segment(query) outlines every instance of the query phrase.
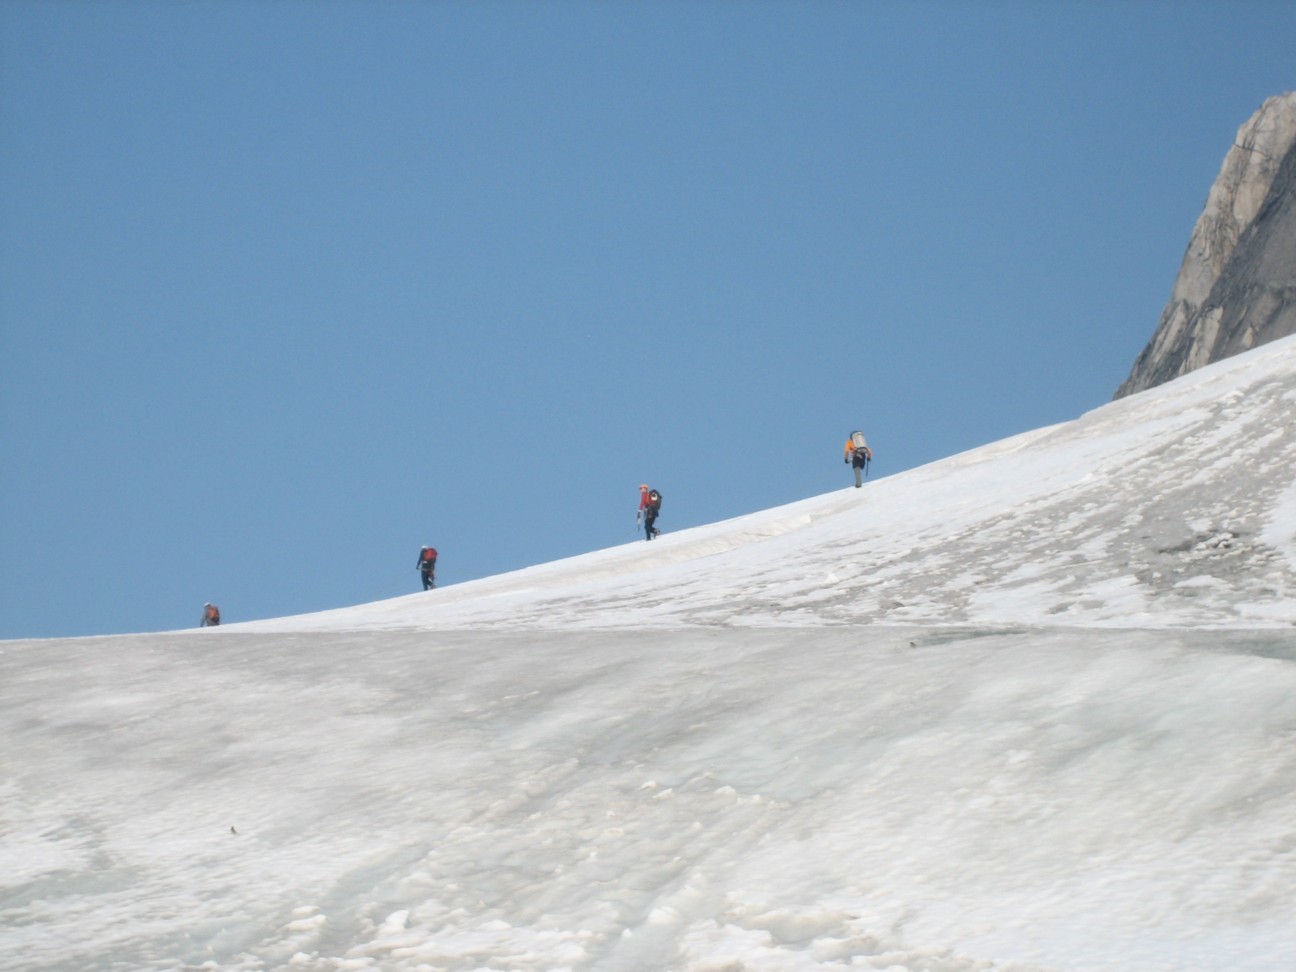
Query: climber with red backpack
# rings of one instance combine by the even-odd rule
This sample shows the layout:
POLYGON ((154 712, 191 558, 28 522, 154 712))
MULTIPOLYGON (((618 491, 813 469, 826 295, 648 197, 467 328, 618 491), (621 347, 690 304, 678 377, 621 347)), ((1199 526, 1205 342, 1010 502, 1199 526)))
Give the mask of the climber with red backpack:
POLYGON ((856 488, 862 487, 862 478, 867 475, 867 466, 872 457, 872 452, 868 445, 864 435, 861 431, 852 431, 846 441, 844 450, 845 456, 844 461, 851 464, 854 472, 856 488))
POLYGON ((435 569, 437 557, 437 551, 432 546, 422 546, 416 567, 420 570, 423 584, 423 590, 426 591, 435 587, 435 569))
POLYGON ((219 608, 211 603, 205 603, 200 627, 215 626, 219 626, 221 621, 219 608))
POLYGON ((654 525, 660 511, 662 496, 658 490, 649 488, 647 484, 642 483, 640 501, 636 519, 637 526, 642 520, 647 540, 652 540, 659 532, 654 525))

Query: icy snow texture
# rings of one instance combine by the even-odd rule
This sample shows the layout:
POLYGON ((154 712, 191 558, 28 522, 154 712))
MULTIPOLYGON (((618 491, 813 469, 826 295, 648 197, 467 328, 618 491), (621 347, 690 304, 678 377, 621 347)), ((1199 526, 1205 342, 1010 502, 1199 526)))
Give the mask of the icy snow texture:
POLYGON ((0 949, 5 970, 575 970, 717 972, 863 969, 896 972, 1291 972, 1296 943, 1296 488, 1293 484, 1296 343, 1286 339, 1062 424, 906 473, 764 513, 457 587, 324 614, 173 634, 0 644, 0 949))

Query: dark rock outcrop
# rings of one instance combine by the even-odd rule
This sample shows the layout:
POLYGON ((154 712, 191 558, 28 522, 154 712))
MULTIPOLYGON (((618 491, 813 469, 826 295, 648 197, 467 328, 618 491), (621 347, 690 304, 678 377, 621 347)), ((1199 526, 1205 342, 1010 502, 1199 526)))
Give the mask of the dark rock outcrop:
POLYGON ((1159 385, 1199 367, 1296 332, 1296 92, 1269 99, 1238 132, 1196 225, 1170 299, 1153 338, 1137 358, 1130 375, 1115 393, 1117 398, 1159 385))

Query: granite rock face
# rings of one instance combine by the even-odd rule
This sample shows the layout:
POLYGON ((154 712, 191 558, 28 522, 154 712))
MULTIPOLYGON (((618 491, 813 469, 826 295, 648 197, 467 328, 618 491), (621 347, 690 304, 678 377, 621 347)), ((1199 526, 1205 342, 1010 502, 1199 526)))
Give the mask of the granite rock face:
POLYGON ((1296 92, 1269 98, 1237 134, 1195 227, 1170 299, 1162 314, 1156 333, 1137 359, 1129 376, 1116 392, 1117 398, 1159 385, 1202 366, 1296 332, 1296 92))

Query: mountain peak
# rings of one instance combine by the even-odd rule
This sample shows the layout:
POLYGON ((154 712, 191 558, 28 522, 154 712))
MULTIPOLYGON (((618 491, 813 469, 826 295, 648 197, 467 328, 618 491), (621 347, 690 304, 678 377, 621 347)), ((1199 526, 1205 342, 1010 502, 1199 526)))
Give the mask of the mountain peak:
POLYGON ((1238 131, 1194 229, 1174 288, 1154 336, 1138 357, 1129 376, 1116 392, 1117 398, 1154 387, 1200 367, 1296 332, 1296 91, 1269 98, 1238 131))

